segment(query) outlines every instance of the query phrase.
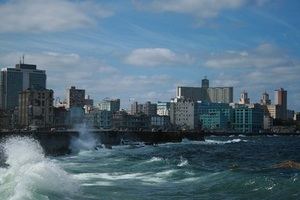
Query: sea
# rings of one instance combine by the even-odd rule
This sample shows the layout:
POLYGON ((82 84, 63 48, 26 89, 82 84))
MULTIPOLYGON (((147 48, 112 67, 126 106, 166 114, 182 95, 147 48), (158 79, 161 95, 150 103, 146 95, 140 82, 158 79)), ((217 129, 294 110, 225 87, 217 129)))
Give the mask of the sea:
POLYGON ((288 161, 300 162, 300 136, 250 136, 240 135, 227 137, 206 137, 204 141, 191 141, 185 140, 180 143, 170 143, 153 146, 134 145, 114 146, 110 149, 95 147, 95 143, 89 141, 82 146, 83 141, 73 143, 76 151, 69 155, 56 157, 46 156, 38 142, 30 138, 11 138, 1 144, 0 193, 0 200, 78 200, 119 199, 124 200, 147 199, 151 200, 164 199, 212 199, 228 200, 237 199, 291 199, 300 200, 300 169, 292 168, 277 168, 277 164, 288 161))

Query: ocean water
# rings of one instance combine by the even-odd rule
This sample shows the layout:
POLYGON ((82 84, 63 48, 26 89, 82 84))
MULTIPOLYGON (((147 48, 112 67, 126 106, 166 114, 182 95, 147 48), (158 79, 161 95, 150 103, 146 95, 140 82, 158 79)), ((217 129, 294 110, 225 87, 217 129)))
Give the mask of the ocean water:
POLYGON ((59 157, 45 157, 41 148, 37 142, 28 138, 12 138, 1 146, 7 158, 1 157, 7 164, 0 169, 0 199, 24 200, 31 199, 85 199, 89 200, 100 199, 120 199, 124 200, 145 199, 259 199, 300 199, 300 190, 299 169, 283 169, 273 168, 276 164, 289 160, 300 162, 300 137, 295 136, 249 137, 242 136, 236 137, 207 137, 205 142, 184 141, 180 143, 173 143, 135 148, 128 146, 119 146, 112 149, 102 149, 94 150, 93 146, 87 147, 86 143, 81 141, 77 152, 71 155, 59 157), (84 148, 79 148, 83 144, 84 148))

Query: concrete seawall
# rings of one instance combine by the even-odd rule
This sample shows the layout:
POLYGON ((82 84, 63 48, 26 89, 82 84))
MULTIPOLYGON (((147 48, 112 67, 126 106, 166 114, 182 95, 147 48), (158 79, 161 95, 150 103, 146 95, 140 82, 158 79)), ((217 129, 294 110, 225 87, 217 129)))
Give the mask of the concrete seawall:
MULTIPOLYGON (((155 144, 171 142, 181 142, 185 138, 192 140, 204 140, 203 133, 189 132, 144 132, 104 131, 90 131, 89 134, 92 134, 97 141, 98 144, 103 144, 107 146, 111 146, 120 145, 122 141, 126 140, 136 142, 143 142, 150 145, 155 144)), ((31 137, 39 141, 44 150, 47 155, 53 155, 55 156, 68 154, 72 152, 71 145, 71 140, 80 137, 80 133, 76 131, 68 131, 46 132, 33 132, 27 131, 25 132, 0 132, 0 141, 4 142, 6 138, 13 137, 31 137)))

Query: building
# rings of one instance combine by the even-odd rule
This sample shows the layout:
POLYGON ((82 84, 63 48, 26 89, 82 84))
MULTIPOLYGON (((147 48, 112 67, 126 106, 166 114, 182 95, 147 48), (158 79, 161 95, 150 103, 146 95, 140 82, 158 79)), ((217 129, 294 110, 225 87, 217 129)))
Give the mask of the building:
POLYGON ((294 118, 295 111, 293 110, 287 110, 287 115, 286 119, 289 120, 293 120, 294 118))
POLYGON ((299 122, 300 120, 300 112, 295 112, 294 115, 294 121, 295 121, 299 122))
POLYGON ((157 104, 152 103, 149 101, 144 104, 140 104, 137 102, 133 102, 133 104, 131 104, 131 112, 129 112, 133 115, 140 114, 144 114, 148 116, 153 116, 157 115, 157 104))
POLYGON ((169 116, 170 114, 170 102, 158 102, 157 105, 157 115, 164 116, 169 116))
POLYGON ((233 87, 209 87, 209 80, 205 77, 202 81, 202 86, 200 87, 194 87, 178 86, 176 90, 176 98, 182 98, 189 99, 195 101, 209 102, 216 103, 232 103, 233 101, 233 87))
POLYGON ((263 129, 266 130, 271 130, 273 126, 273 123, 274 121, 272 117, 264 115, 263 122, 263 129))
POLYGON ((279 105, 274 105, 270 104, 272 105, 266 105, 265 114, 267 116, 273 117, 271 118, 275 119, 279 119, 280 117, 280 109, 281 109, 279 105))
POLYGON ((15 65, 15 68, 5 68, 1 70, 0 79, 0 108, 7 110, 11 110, 15 109, 18 105, 19 93, 29 88, 33 88, 44 89, 46 88, 46 72, 43 70, 38 70, 36 65, 20 63, 20 64, 15 65))
POLYGON ((84 107, 85 113, 90 113, 93 109, 94 102, 93 99, 91 99, 89 95, 86 95, 85 98, 85 103, 84 107))
POLYGON ((100 110, 96 109, 92 111, 85 116, 86 121, 85 121, 87 125, 91 126, 89 127, 94 127, 100 129, 111 129, 112 127, 112 117, 113 113, 112 111, 104 110, 100 110))
POLYGON ((113 129, 122 130, 129 130, 134 131, 149 130, 150 128, 150 117, 144 114, 129 115, 127 112, 123 111, 119 111, 113 114, 113 122, 112 120, 113 129))
POLYGON ((239 102, 239 104, 241 104, 245 105, 246 104, 250 104, 250 98, 248 97, 248 93, 245 91, 244 90, 241 94, 239 102))
POLYGON ((68 117, 68 122, 69 126, 74 127, 75 125, 82 124, 84 121, 85 111, 83 107, 77 107, 73 106, 69 108, 68 111, 69 116, 68 117))
POLYGON ((112 99, 106 98, 101 101, 101 102, 97 104, 97 108, 100 110, 105 110, 113 112, 113 113, 119 111, 120 109, 120 99, 112 99))
POLYGON ((19 125, 22 127, 27 127, 31 126, 36 127, 49 127, 53 125, 53 120, 54 114, 53 107, 54 109, 53 102, 53 92, 52 90, 44 89, 28 89, 21 92, 20 91, 19 98, 19 125))
POLYGON ((232 129, 233 111, 232 107, 228 104, 224 103, 208 103, 200 102, 202 103, 198 103, 197 107, 199 119, 202 127, 203 129, 214 130, 221 130, 223 131, 232 129))
POLYGON ((75 88, 77 87, 73 86, 69 89, 67 89, 66 96, 66 108, 68 109, 74 107, 79 107, 83 108, 86 102, 85 97, 85 90, 81 89, 77 89, 75 88))
POLYGON ((269 97, 269 94, 266 92, 265 91, 262 95, 261 100, 260 101, 261 105, 271 105, 271 101, 269 97))
POLYGON ((155 116, 151 116, 151 127, 156 128, 162 130, 170 128, 171 123, 170 122, 170 118, 169 116, 161 115, 157 115, 155 116))
POLYGON ((233 87, 210 87, 212 88, 207 88, 207 95, 205 94, 202 96, 208 96, 207 102, 218 103, 232 103, 233 101, 233 87))
POLYGON ((279 90, 275 90, 275 100, 274 104, 279 106, 279 114, 278 118, 284 120, 288 119, 287 118, 287 91, 282 88, 277 89, 279 90))
POLYGON ((197 116, 197 102, 193 101, 194 100, 179 98, 175 98, 175 99, 171 101, 170 110, 170 118, 171 124, 179 128, 184 129, 191 130, 198 129, 199 127, 199 120, 197 116))
POLYGON ((189 99, 195 101, 203 101, 207 99, 205 98, 204 97, 204 90, 200 87, 192 87, 182 86, 178 86, 176 90, 176 98, 182 98, 189 99))
POLYGON ((69 115, 68 110, 64 107, 54 107, 54 112, 53 127, 58 128, 65 128, 69 126, 69 115))
POLYGON ((243 133, 256 133, 262 130, 263 129, 264 117, 264 111, 262 107, 258 104, 254 104, 250 105, 238 105, 234 106, 233 111, 234 109, 234 116, 233 127, 236 132, 243 133))

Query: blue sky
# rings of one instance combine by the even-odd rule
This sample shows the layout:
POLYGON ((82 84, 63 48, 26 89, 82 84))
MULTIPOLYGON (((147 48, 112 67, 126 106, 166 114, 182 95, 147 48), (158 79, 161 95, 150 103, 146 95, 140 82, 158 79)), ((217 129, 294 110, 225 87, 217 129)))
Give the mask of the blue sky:
POLYGON ((176 85, 198 86, 204 76, 209 77, 211 86, 233 86, 235 99, 237 102, 241 91, 248 90, 252 102, 257 102, 263 92, 267 91, 273 99, 275 89, 282 87, 288 90, 288 108, 300 111, 300 78, 300 11, 300 1, 294 0, 134 0, 130 1, 118 0, 113 1, 79 0, 70 1, 66 0, 0 0, 0 68, 14 65, 19 62, 19 57, 25 54, 25 62, 37 64, 39 68, 47 70, 48 78, 48 88, 53 88, 57 97, 64 98, 65 89, 73 85, 86 90, 96 102, 106 97, 120 97, 123 107, 127 107, 133 99, 143 102, 148 100, 155 101, 161 100, 166 101, 175 96, 176 85))

